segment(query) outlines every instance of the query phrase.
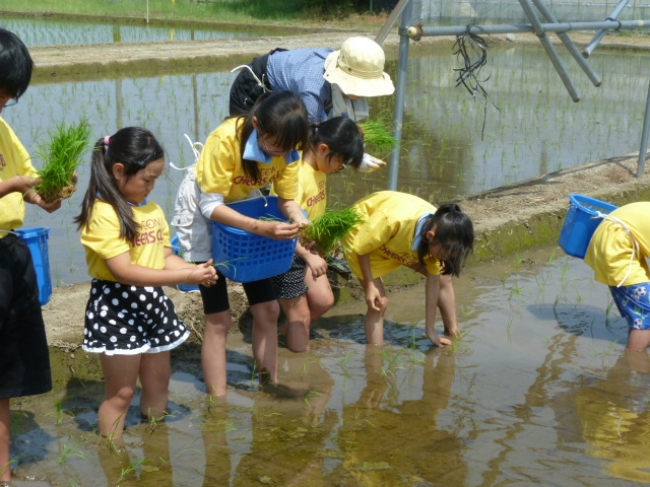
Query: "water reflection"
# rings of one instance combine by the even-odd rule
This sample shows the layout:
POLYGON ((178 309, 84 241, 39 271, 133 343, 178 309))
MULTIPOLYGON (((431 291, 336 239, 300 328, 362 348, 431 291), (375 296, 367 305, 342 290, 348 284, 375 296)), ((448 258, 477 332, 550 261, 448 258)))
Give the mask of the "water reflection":
POLYGON ((255 37, 262 34, 249 28, 241 28, 211 27, 199 28, 195 25, 169 27, 165 26, 144 25, 142 21, 114 23, 110 22, 93 22, 55 19, 51 18, 47 19, 35 17, 23 18, 3 15, 2 26, 18 35, 28 47, 34 46, 117 43, 180 41, 230 39, 242 37, 255 37))
POLYGON ((648 461, 650 445, 650 358, 646 352, 626 351, 608 372, 605 378, 598 380, 591 379, 589 385, 581 388, 576 394, 575 405, 585 440, 591 447, 588 452, 598 458, 606 461, 604 470, 615 477, 643 483, 650 483, 650 473, 648 461))

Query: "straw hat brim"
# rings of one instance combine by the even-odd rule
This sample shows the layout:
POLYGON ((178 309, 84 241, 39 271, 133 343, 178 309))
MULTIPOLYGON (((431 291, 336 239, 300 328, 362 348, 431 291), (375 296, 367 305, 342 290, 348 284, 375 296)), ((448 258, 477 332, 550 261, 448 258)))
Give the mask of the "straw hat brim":
POLYGON ((393 94, 395 89, 390 77, 387 73, 382 72, 381 76, 374 78, 362 78, 350 75, 339 68, 337 62, 339 57, 340 51, 334 51, 326 58, 324 78, 331 84, 336 84, 342 91, 345 95, 349 95, 363 97, 372 97, 385 96, 393 94))

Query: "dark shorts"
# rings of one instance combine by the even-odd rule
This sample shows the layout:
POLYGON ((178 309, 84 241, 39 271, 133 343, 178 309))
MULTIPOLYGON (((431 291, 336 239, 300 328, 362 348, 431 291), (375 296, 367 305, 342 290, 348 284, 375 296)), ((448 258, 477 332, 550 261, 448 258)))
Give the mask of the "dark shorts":
POLYGON ((294 299, 307 293, 308 289, 305 283, 305 275, 307 268, 306 262, 295 254, 290 269, 286 272, 272 278, 273 285, 277 299, 294 299))
POLYGON ((115 282, 93 279, 91 286, 91 291, 86 310, 84 337, 82 347, 86 352, 129 355, 141 353, 154 353, 167 351, 177 347, 189 337, 189 331, 186 326, 177 316, 173 303, 165 294, 161 287, 145 287, 131 286, 115 282))
MULTIPOLYGON (((227 287, 227 279, 222 273, 218 272, 219 277, 217 283, 209 288, 201 285, 198 286, 202 297, 204 313, 209 314, 226 311, 230 309, 227 287)), ((250 306, 262 303, 276 300, 271 278, 242 284, 250 306)))
POLYGON ((49 353, 41 307, 39 300, 37 279, 29 249, 23 240, 13 234, 0 239, 0 398, 10 398, 44 393, 52 390, 52 385, 49 353))
POLYGON ((249 65, 257 78, 264 83, 265 89, 261 87, 251 72, 247 68, 242 68, 231 86, 229 98, 229 112, 230 116, 248 114, 259 97, 267 91, 272 91, 272 87, 269 85, 267 77, 267 65, 269 56, 276 52, 285 51, 285 49, 277 48, 272 51, 262 56, 253 59, 252 63, 249 65))

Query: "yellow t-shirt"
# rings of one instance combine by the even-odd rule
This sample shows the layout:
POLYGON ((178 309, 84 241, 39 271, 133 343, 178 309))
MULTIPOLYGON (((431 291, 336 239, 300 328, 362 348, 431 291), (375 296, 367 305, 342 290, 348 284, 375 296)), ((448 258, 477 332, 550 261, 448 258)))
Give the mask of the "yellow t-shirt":
POLYGON ((612 212, 610 216, 623 222, 632 233, 639 246, 640 254, 635 255, 634 259, 630 260, 633 252, 633 242, 622 224, 608 219, 603 220, 597 228, 588 247, 584 261, 595 270, 595 280, 610 286, 616 286, 624 279, 622 285, 628 286, 650 281, 650 272, 645 258, 650 255, 650 202, 636 202, 624 206, 612 212))
POLYGON ((222 194, 226 203, 242 200, 249 196, 253 191, 273 183, 279 196, 286 199, 295 199, 297 191, 297 181, 298 165, 295 163, 287 165, 284 157, 273 157, 270 164, 258 163, 261 175, 260 179, 253 180, 245 173, 241 158, 241 149, 240 130, 243 123, 243 118, 232 118, 225 121, 209 135, 196 166, 197 183, 204 193, 222 194))
POLYGON ((134 220, 140 224, 140 230, 133 244, 120 237, 120 224, 113 206, 99 199, 93 206, 92 217, 82 230, 81 242, 85 249, 89 273, 92 278, 118 282, 105 264, 106 260, 129 251, 132 263, 154 269, 165 269, 164 247, 171 247, 169 228, 162 210, 155 202, 150 202, 143 206, 133 206, 134 220))
MULTIPOLYGON (((298 162, 294 163, 298 166, 298 183, 296 201, 302 209, 306 211, 309 219, 313 220, 325 213, 327 205, 327 175, 323 172, 315 169, 301 158, 298 162)), ((274 185, 271 191, 271 195, 277 195, 274 185)))
MULTIPOLYGON (((4 119, 0 117, 0 181, 5 181, 15 176, 20 175, 33 177, 37 176, 37 172, 31 162, 30 156, 11 128, 4 119)), ((9 230, 20 228, 23 224, 26 210, 23 195, 16 192, 7 195, 0 199, 0 230, 9 230)), ((0 231, 0 238, 5 237, 9 233, 0 231)))
MULTIPOLYGON (((373 279, 381 277, 403 265, 413 265, 419 263, 417 251, 412 249, 418 221, 423 214, 437 211, 435 207, 421 198, 409 194, 392 191, 380 191, 372 194, 357 202, 355 206, 364 219, 363 223, 351 231, 343 240, 345 255, 353 272, 358 278, 363 278, 358 256, 369 254, 373 279)), ((424 261, 429 274, 439 275, 441 271, 441 263, 427 255, 424 261)))

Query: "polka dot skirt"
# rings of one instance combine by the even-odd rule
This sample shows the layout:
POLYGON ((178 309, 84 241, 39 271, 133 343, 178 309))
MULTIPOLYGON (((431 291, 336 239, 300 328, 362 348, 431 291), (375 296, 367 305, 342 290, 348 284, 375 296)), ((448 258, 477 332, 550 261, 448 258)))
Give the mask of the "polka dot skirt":
POLYGON ((130 354, 163 352, 175 348, 188 338, 189 332, 186 326, 177 316, 173 303, 164 293, 161 287, 144 287, 130 286, 115 282, 93 279, 91 286, 91 291, 86 310, 84 336, 82 347, 87 352, 112 354, 130 354))
POLYGON ((292 262, 291 268, 286 272, 272 278, 273 287, 277 298, 282 299, 291 299, 307 294, 308 288, 305 284, 305 274, 307 267, 305 261, 295 255, 292 262))

